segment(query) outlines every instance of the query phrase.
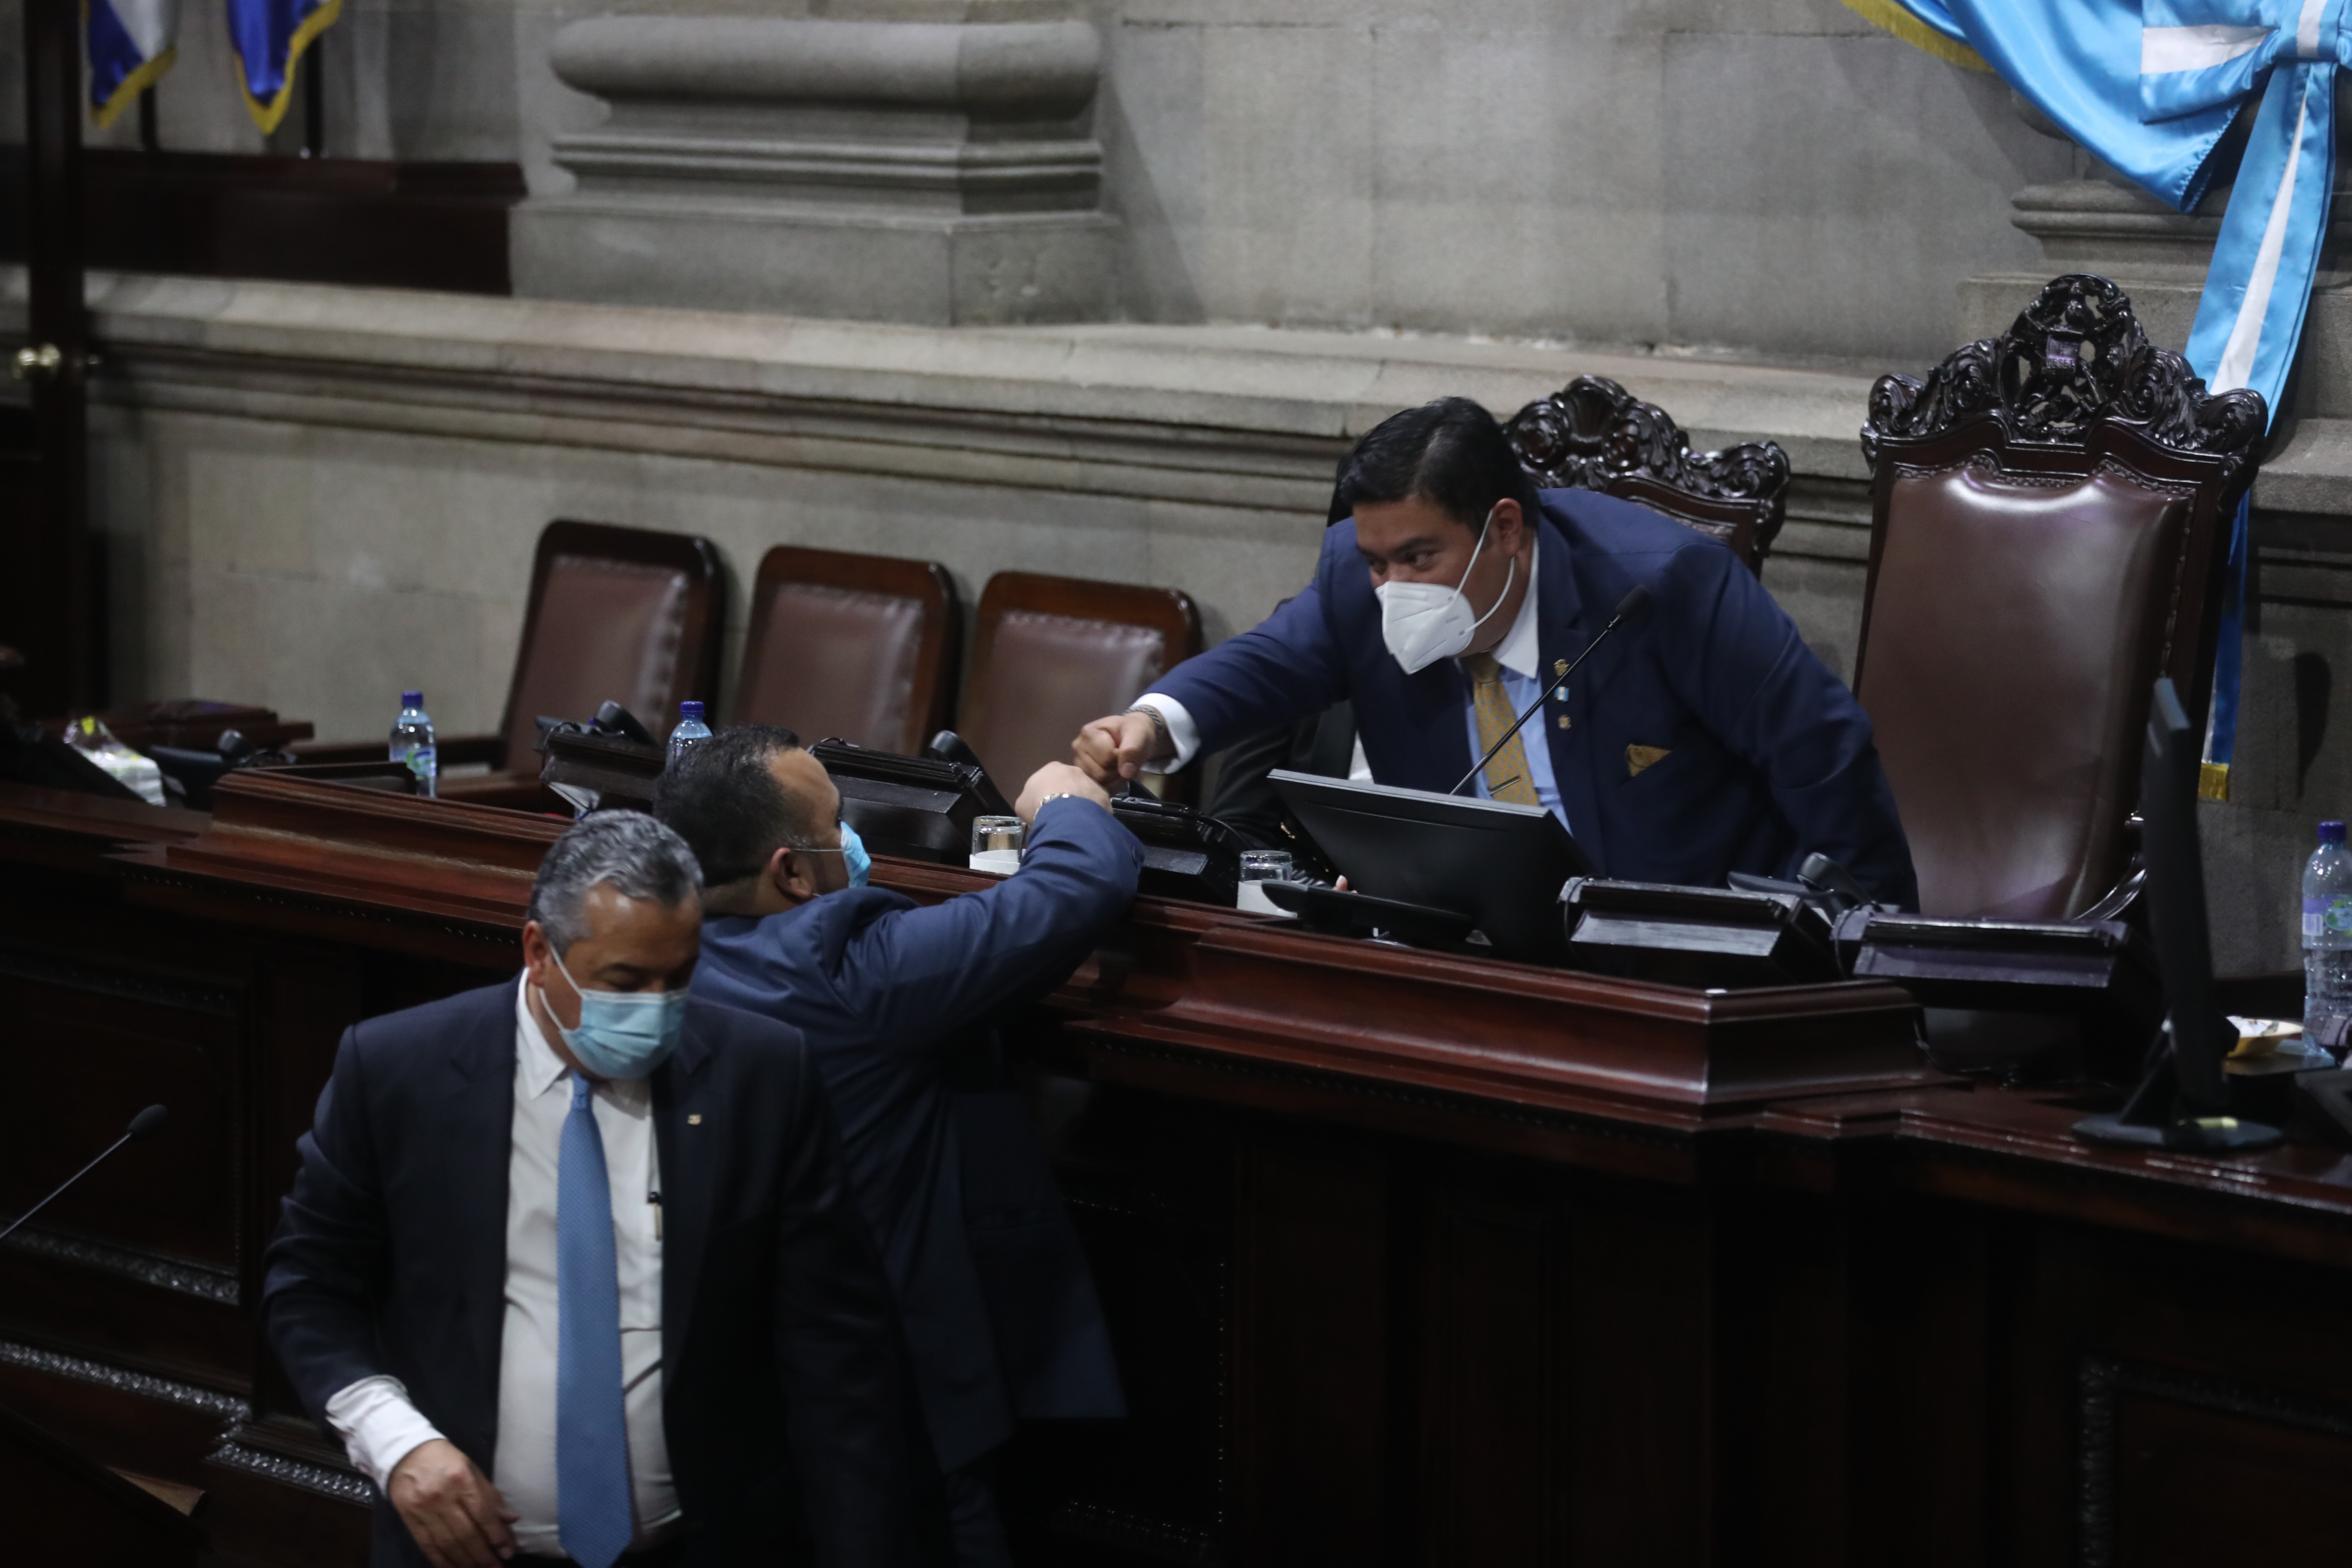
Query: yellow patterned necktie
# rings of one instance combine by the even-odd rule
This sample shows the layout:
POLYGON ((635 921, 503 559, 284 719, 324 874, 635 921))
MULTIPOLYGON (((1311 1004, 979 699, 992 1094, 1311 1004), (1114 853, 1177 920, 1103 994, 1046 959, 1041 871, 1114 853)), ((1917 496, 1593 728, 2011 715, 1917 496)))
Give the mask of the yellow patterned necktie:
MULTIPOLYGON (((1502 668, 1491 653, 1465 656, 1459 662, 1471 679, 1481 753, 1488 751, 1511 725, 1517 716, 1504 686, 1502 668)), ((1486 763, 1484 772, 1491 799, 1532 805, 1541 804, 1528 769, 1524 730, 1511 737, 1486 763)))

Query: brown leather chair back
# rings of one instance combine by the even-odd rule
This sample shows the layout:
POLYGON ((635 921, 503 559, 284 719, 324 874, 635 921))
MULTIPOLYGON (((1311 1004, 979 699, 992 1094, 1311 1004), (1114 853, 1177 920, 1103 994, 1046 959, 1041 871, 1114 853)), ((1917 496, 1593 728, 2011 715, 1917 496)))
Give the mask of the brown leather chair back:
POLYGON ((765 553, 757 574, 734 711, 739 721, 790 726, 807 742, 836 737, 867 747, 911 756, 946 723, 960 640, 957 602, 948 573, 938 563, 779 545, 765 553))
POLYGON ((604 700, 618 700, 659 737, 676 724, 678 702, 692 698, 714 700, 724 618, 723 582, 716 549, 703 538, 561 520, 547 526, 539 542, 523 636, 501 731, 504 768, 536 773, 536 717, 589 719, 604 700))
POLYGON ((2054 920, 2080 913, 2120 878, 2154 680, 2168 674, 2197 717, 2206 712, 2231 521, 2253 474, 2266 413, 2257 394, 2208 395, 2179 356, 2148 345, 2123 292, 2105 279, 2074 274, 2051 282, 2005 334, 1960 348, 1923 382, 1888 375, 1875 384, 1863 445, 1874 470, 1873 536, 1855 692, 1872 717, 1930 915, 2054 920))
POLYGON ((1618 383, 1597 376, 1579 376, 1559 393, 1524 406, 1504 427, 1523 467, 1545 488, 1582 487, 1638 502, 1722 541, 1758 574, 1783 522, 1791 468, 1786 450, 1771 441, 1743 443, 1716 452, 1694 453, 1685 434, 1663 408, 1636 399, 1618 383))
POLYGON ((984 586, 977 612, 971 678, 959 711, 958 730, 1009 798, 1046 761, 1069 761, 1072 737, 1089 720, 1122 710, 1172 666, 1200 651, 1202 634, 1197 608, 1181 591, 1019 573, 999 573, 984 586))

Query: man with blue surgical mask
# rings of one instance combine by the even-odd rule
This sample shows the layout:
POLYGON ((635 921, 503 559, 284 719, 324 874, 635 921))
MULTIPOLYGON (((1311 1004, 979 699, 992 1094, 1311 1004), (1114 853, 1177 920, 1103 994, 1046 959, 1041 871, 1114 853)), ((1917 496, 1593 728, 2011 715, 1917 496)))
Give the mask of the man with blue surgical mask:
MULTIPOLYGON (((1815 851, 1841 863, 1879 899, 1916 908, 1916 879, 1868 717, 1746 566, 1717 541, 1637 504, 1580 489, 1537 489, 1490 413, 1456 396, 1398 414, 1367 433, 1342 468, 1315 579, 1260 625, 1169 670, 1129 711, 1088 722, 1073 742, 1075 759, 1095 778, 1112 783, 1253 740, 1266 755, 1267 732, 1350 706, 1355 744, 1326 716, 1310 747, 1318 770, 1420 791, 1465 793, 1547 809, 1566 826, 1602 875, 1622 879, 1720 887, 1734 870, 1788 878, 1815 851), (1636 584, 1649 590, 1648 605, 1594 648, 1602 627, 1636 584), (1588 647, 1593 658, 1565 679, 1588 647)), ((1261 800, 1245 770, 1221 784, 1220 799, 1261 800)))
POLYGON ((1021 1420, 1118 1417, 1125 1405, 1096 1293, 1023 1098, 1010 1089, 992 1023, 1007 1009, 1036 999, 1068 975, 1133 901, 1142 861, 1141 845, 1111 816, 1107 794, 1072 765, 1050 763, 1030 778, 1015 806, 1029 828, 1020 869, 995 885, 929 906, 864 882, 865 858, 828 774, 790 731, 748 725, 723 731, 672 761, 659 785, 655 812, 691 845, 708 873, 698 994, 787 1022, 810 1042, 842 1130, 849 1172, 893 1286, 961 1568, 1004 1568, 1011 1561, 990 1478, 992 1458, 1021 1420))
POLYGON ((651 1568, 785 1560, 881 1566, 920 1561, 907 1375, 886 1279, 844 1178, 840 1149, 811 1054, 794 1031, 689 992, 700 954, 699 870, 684 843, 647 816, 593 814, 566 831, 543 859, 522 933, 522 977, 358 1025, 346 1033, 265 1266, 263 1312, 271 1343, 298 1390, 378 1488, 373 1563, 482 1568, 508 1561, 651 1568))

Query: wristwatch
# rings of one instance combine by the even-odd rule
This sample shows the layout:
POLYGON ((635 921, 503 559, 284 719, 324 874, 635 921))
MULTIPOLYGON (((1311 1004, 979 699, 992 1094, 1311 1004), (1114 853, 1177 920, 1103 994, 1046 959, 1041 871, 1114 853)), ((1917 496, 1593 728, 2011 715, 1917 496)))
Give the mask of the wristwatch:
POLYGON ((1041 812, 1044 805, 1057 800, 1066 798, 1083 798, 1075 792, 1055 792, 1042 797, 1038 804, 1038 808, 1041 812))

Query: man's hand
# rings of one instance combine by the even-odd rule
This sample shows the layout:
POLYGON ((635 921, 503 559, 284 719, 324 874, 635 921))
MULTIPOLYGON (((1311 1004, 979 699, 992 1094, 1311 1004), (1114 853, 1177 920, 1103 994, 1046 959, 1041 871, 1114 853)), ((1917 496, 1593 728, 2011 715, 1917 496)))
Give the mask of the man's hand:
POLYGON ((1048 763, 1037 770, 1027 782, 1014 809, 1025 826, 1032 824, 1047 795, 1069 794, 1093 802, 1108 810, 1110 799, 1104 790, 1077 768, 1068 763, 1048 763))
POLYGON ((390 1479, 388 1496, 434 1568, 489 1568, 514 1556, 517 1545, 509 1525, 519 1516, 506 1509, 502 1497, 462 1450, 443 1438, 421 1443, 399 1462, 390 1479))
POLYGON ((1160 746, 1158 727, 1149 713, 1130 712, 1102 718, 1086 724, 1073 743, 1074 760, 1092 779, 1106 786, 1134 778, 1144 763, 1158 760, 1164 754, 1160 746))

